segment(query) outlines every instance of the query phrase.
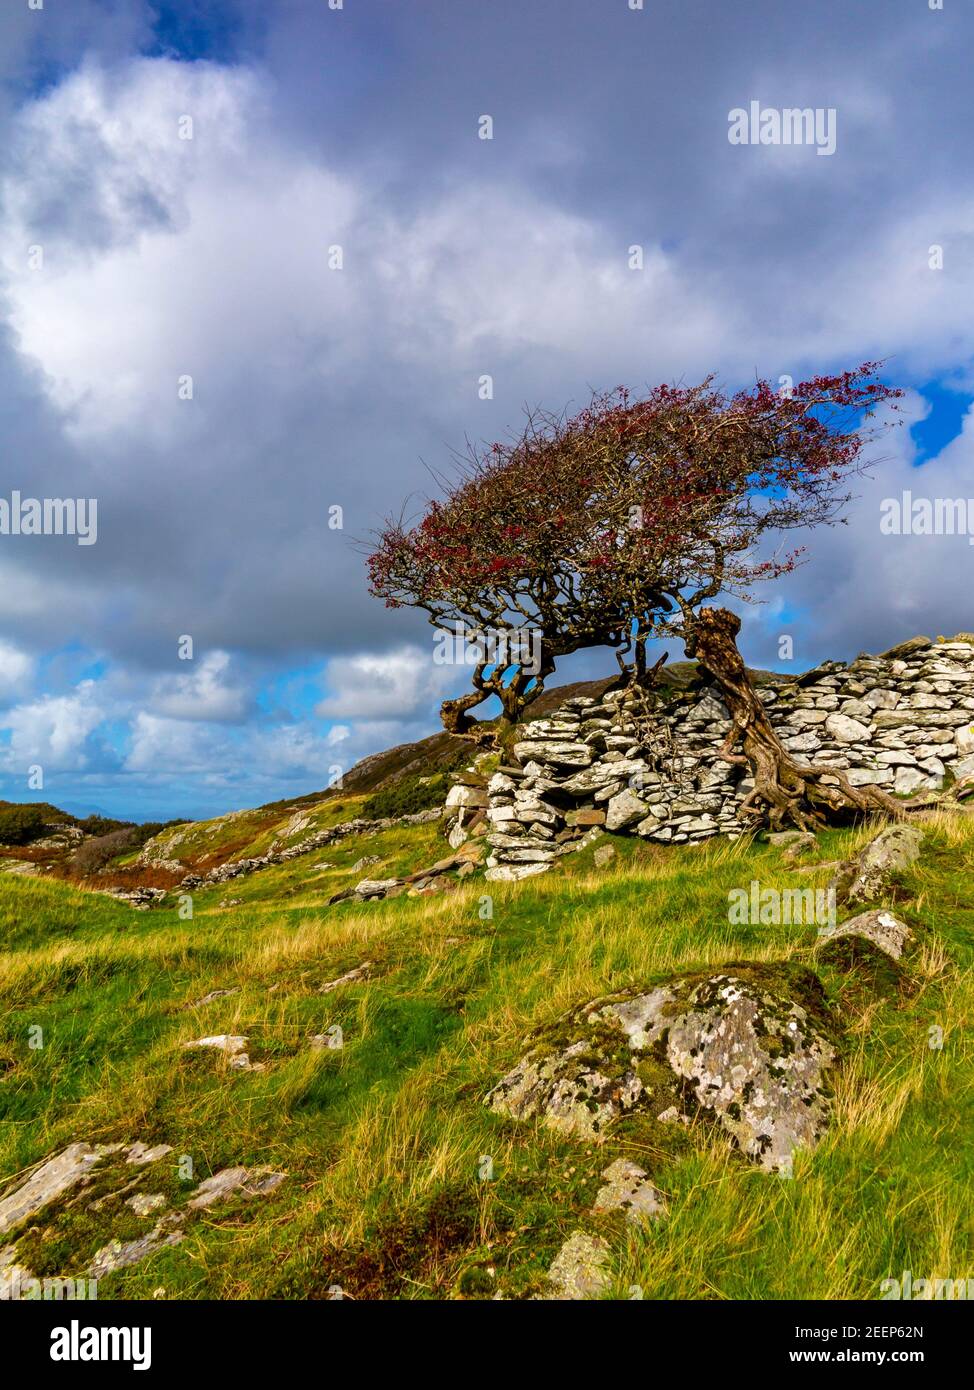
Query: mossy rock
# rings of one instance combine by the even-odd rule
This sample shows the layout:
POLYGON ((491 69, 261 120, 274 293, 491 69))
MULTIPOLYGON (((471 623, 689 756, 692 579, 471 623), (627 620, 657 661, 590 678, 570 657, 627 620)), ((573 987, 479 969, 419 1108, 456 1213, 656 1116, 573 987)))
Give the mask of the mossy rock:
POLYGON ((647 1110, 655 1114, 675 1104, 680 1114, 703 1114, 717 1121, 738 1148, 769 1171, 788 1167, 795 1147, 813 1148, 826 1127, 829 1097, 826 1074, 838 1055, 838 1030, 818 976, 809 968, 791 963, 742 962, 625 991, 585 1004, 536 1034, 533 1048, 488 1094, 485 1102, 495 1113, 520 1120, 536 1117, 559 1131, 587 1140, 604 1138, 607 1127, 626 1114, 647 1110))

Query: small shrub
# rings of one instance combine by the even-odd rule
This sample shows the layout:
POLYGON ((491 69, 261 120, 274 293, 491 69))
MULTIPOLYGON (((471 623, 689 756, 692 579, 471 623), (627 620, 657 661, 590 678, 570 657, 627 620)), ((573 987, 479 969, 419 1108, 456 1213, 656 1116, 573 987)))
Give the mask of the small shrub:
POLYGON ((133 823, 102 816, 98 814, 93 814, 78 822, 79 827, 86 836, 101 837, 116 831, 129 828, 133 823))
POLYGON ((87 875, 98 872, 119 855, 139 844, 139 827, 129 826, 92 839, 81 845, 72 858, 72 866, 78 873, 87 875))
POLYGON ((46 822, 43 812, 35 806, 34 805, 13 806, 0 809, 0 843, 11 845, 24 845, 42 837, 46 829, 46 822))
POLYGON ((376 792, 363 803, 362 815, 369 819, 389 818, 418 812, 440 806, 444 803, 449 784, 445 775, 423 776, 418 774, 398 780, 395 785, 376 792))

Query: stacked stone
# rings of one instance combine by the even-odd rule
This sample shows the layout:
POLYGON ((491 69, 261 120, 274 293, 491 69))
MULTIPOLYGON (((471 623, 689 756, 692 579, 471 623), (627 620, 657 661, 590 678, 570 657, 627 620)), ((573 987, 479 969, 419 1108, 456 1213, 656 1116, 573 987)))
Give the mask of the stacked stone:
POLYGON ((482 833, 487 809, 489 805, 489 797, 482 778, 468 772, 449 790, 444 810, 448 832, 448 840, 452 848, 458 848, 474 833, 482 833))
MULTIPOLYGON (((737 809, 753 785, 741 767, 726 763, 717 756, 729 728, 728 710, 713 688, 705 687, 691 696, 682 695, 659 711, 657 734, 646 743, 623 692, 608 693, 600 703, 588 697, 570 697, 550 718, 529 722, 513 751, 520 766, 500 770, 488 781, 488 879, 518 879, 545 871, 557 858, 580 847, 596 831, 633 834, 662 843, 683 843, 742 831, 737 809)), ((856 786, 876 785, 898 796, 939 789, 946 779, 974 775, 974 645, 968 640, 934 642, 917 637, 879 658, 864 653, 849 665, 830 661, 801 677, 777 676, 764 681, 759 692, 782 742, 798 761, 836 767, 856 786)))
POLYGON ((898 796, 941 788, 948 776, 957 781, 974 773, 974 645, 966 641, 932 642, 917 638, 882 658, 862 654, 848 666, 829 662, 788 687, 768 691, 768 712, 787 749, 801 760, 839 767, 854 786, 876 785, 898 796))
POLYGON ((713 758, 728 723, 728 709, 710 692, 692 706, 662 712, 679 753, 662 760, 643 747, 634 718, 621 692, 611 692, 599 703, 588 697, 571 697, 551 718, 531 722, 524 731, 529 735, 512 750, 522 767, 499 772, 488 782, 491 856, 488 860, 488 879, 515 879, 542 872, 557 858, 587 843, 593 829, 635 834, 663 842, 683 842, 741 829, 729 807, 737 770, 713 758))
POLYGON ((514 754, 521 767, 498 770, 488 782, 488 880, 520 879, 545 871, 556 858, 577 848, 588 828, 605 824, 606 811, 595 803, 600 791, 617 781, 614 769, 624 756, 621 751, 609 752, 605 733, 611 728, 612 708, 585 696, 568 699, 551 719, 539 719, 526 726, 528 737, 514 745, 514 754))

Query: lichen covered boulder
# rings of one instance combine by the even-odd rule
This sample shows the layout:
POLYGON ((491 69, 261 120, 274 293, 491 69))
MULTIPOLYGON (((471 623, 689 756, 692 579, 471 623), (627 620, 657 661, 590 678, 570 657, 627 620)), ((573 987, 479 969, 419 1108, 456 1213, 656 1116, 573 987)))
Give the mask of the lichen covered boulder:
POLYGON ((813 1149, 828 1124, 826 1073, 837 1056, 835 1047, 816 1022, 815 1013, 778 990, 746 981, 731 972, 713 977, 691 990, 686 1009, 670 1026, 665 1053, 675 1072, 691 1083, 700 1108, 712 1111, 746 1156, 772 1172, 787 1168, 795 1148, 813 1149))
POLYGON ((897 875, 919 858, 922 842, 922 831, 916 826, 897 824, 888 827, 868 843, 838 871, 834 883, 839 901, 850 905, 867 904, 889 896, 897 875))
POLYGON ((538 1035, 534 1046, 485 1098, 493 1112, 519 1120, 536 1117, 561 1132, 585 1139, 601 1138, 610 1122, 631 1111, 672 1109, 689 1119, 699 1115, 713 1120, 748 1158, 771 1172, 787 1168, 795 1148, 813 1149, 828 1122, 828 1073, 837 1056, 834 1028, 818 977, 804 967, 742 964, 726 966, 721 972, 686 976, 646 989, 634 989, 584 1005, 538 1035))
POLYGON ((875 908, 834 926, 819 929, 819 950, 825 950, 831 943, 845 939, 856 938, 869 942, 894 960, 899 961, 913 935, 908 925, 891 912, 875 908))
POLYGON ((607 1123, 636 1107, 645 1097, 645 1084, 638 1072, 639 1063, 667 1027, 661 1008, 676 997, 666 987, 599 1000, 575 1010, 557 1025, 540 1033, 538 1043, 490 1092, 485 1102, 497 1113, 521 1120, 541 1115, 550 1127, 579 1138, 599 1138, 607 1123))

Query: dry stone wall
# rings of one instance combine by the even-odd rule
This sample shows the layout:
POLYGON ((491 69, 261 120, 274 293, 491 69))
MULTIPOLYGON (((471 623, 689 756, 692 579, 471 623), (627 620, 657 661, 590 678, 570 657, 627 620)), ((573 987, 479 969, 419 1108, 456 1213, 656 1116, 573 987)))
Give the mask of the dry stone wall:
MULTIPOLYGON (((744 769, 725 763, 716 755, 729 727, 728 712, 715 689, 705 686, 664 704, 650 722, 637 718, 621 691, 609 693, 600 702, 587 697, 571 697, 549 717, 528 724, 513 751, 518 765, 497 771, 487 784, 488 880, 517 879, 540 873, 597 827, 662 843, 679 843, 742 832, 737 809, 752 785, 744 769)), ((855 785, 877 785, 895 795, 911 795, 974 774, 974 640, 916 638, 880 656, 862 654, 849 664, 829 661, 800 677, 771 676, 758 691, 783 744, 800 761, 836 767, 855 785)))

